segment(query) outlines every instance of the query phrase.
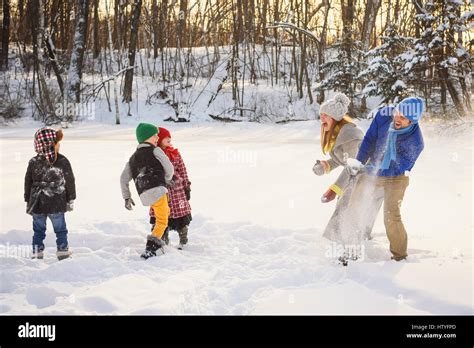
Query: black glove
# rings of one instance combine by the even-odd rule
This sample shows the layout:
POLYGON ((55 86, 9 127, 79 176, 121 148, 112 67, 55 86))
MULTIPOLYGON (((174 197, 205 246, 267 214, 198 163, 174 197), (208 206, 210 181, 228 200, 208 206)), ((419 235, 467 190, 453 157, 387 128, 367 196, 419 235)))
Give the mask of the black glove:
POLYGON ((125 199, 125 208, 128 210, 132 210, 133 208, 131 207, 136 205, 135 204, 132 198, 127 198, 129 199, 125 199))
POLYGON ((191 197, 191 191, 190 187, 188 187, 184 189, 185 193, 186 199, 189 201, 191 197))

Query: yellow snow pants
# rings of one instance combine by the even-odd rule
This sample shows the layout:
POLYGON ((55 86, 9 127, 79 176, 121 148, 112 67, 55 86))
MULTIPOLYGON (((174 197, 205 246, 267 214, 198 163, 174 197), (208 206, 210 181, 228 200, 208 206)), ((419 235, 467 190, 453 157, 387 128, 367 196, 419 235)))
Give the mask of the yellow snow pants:
POLYGON ((157 238, 161 239, 168 225, 168 220, 170 213, 170 209, 168 203, 168 198, 166 193, 151 206, 154 212, 156 220, 154 227, 152 231, 152 235, 157 238))

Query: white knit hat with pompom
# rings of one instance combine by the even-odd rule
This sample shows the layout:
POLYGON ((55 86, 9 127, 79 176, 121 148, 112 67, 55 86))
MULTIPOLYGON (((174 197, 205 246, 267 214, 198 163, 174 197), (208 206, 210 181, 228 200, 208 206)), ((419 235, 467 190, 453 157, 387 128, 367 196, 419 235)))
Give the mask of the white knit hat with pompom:
POLYGON ((335 120, 338 121, 342 120, 343 116, 348 112, 348 107, 350 103, 350 99, 342 93, 337 93, 333 98, 323 103, 320 107, 320 114, 324 113, 326 114, 335 120))

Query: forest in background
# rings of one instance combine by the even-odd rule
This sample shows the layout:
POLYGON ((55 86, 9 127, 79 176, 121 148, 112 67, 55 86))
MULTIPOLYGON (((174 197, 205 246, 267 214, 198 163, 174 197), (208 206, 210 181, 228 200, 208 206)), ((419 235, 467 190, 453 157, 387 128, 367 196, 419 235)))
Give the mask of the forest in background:
POLYGON ((49 0, 1 0, 2 40, 0 55, 0 115, 3 122, 28 115, 47 124, 78 121, 85 105, 100 100, 106 101, 108 110, 118 124, 125 117, 140 112, 138 101, 142 100, 144 104, 165 103, 174 111, 170 121, 190 121, 198 112, 223 121, 247 120, 279 122, 317 118, 317 106, 336 90, 347 94, 351 100, 350 114, 356 117, 366 117, 369 111, 368 98, 376 98, 378 104, 392 103, 408 95, 419 95, 424 99, 431 117, 456 118, 472 115, 472 27, 474 12, 468 0, 329 0, 315 1, 293 0, 49 0))

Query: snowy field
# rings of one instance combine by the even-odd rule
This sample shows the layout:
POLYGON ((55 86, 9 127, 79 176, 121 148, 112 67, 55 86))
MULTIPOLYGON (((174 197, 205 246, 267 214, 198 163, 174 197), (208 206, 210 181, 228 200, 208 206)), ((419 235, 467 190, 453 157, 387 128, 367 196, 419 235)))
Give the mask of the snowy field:
POLYGON ((473 156, 472 132, 438 135, 438 124, 422 123, 426 146, 413 171, 403 205, 402 214, 409 237, 409 259, 399 264, 391 260, 381 214, 375 225, 374 240, 367 242, 364 259, 343 268, 328 256, 331 245, 321 235, 336 203, 320 204, 321 196, 338 174, 339 170, 326 177, 316 177, 311 170, 315 160, 323 158, 319 144, 319 125, 314 120, 283 125, 199 123, 195 124, 164 124, 172 132, 175 145, 181 150, 192 181, 192 203, 194 220, 190 228, 190 243, 187 251, 176 250, 177 234, 173 233, 165 255, 146 261, 139 259, 149 229, 147 208, 140 206, 137 194, 133 191, 136 207, 132 212, 125 210, 120 193, 119 177, 125 162, 132 153, 136 144, 133 125, 114 126, 82 123, 66 130, 60 151, 70 159, 76 176, 78 197, 73 212, 67 214, 70 246, 74 253, 71 259, 59 262, 55 258, 55 235, 48 221, 46 260, 31 260, 14 252, 29 249, 32 235, 31 217, 25 213, 23 198, 23 181, 28 161, 33 155, 33 136, 36 126, 20 125, 0 128, 1 163, 0 284, 0 313, 8 314, 473 314, 472 204, 473 156))

